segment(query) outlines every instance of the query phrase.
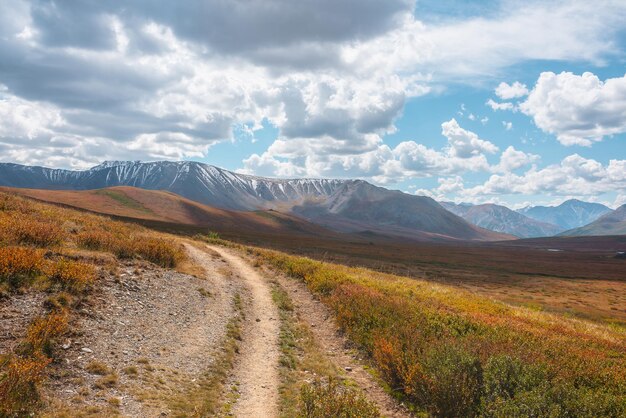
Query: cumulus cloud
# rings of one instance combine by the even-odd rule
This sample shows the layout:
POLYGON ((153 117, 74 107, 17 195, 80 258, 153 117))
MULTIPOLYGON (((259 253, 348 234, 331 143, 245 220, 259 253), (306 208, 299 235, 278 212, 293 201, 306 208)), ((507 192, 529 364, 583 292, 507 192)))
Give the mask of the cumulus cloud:
POLYGON ((311 176, 368 177, 379 183, 392 183, 403 179, 455 174, 469 172, 487 171, 491 170, 486 154, 495 154, 499 148, 489 141, 482 139, 475 133, 461 127, 455 119, 442 123, 442 134, 446 139, 446 143, 439 149, 430 148, 415 141, 404 141, 392 148, 385 144, 381 144, 376 136, 370 137, 369 147, 354 150, 350 153, 339 152, 344 146, 331 138, 324 138, 314 142, 301 139, 277 140, 262 155, 254 154, 244 161, 243 173, 261 173, 265 175, 291 175, 296 173, 311 176))
POLYGON ((455 119, 451 119, 451 120, 442 124, 442 133, 448 140, 451 155, 461 158, 469 158, 486 153, 492 154, 498 151, 498 147, 488 141, 480 139, 476 133, 461 128, 455 119))
POLYGON ((493 171, 500 172, 510 172, 539 161, 540 157, 538 155, 526 153, 516 149, 512 146, 510 146, 504 151, 503 151, 500 157, 500 161, 497 165, 493 167, 493 171))
POLYGON ((525 85, 517 81, 510 85, 505 82, 500 83, 495 90, 495 93, 500 99, 507 100, 518 98, 526 96, 529 92, 525 85))
POLYGON ((536 125, 544 131, 556 135, 557 139, 564 145, 578 145, 589 146, 596 141, 600 141, 606 136, 626 132, 626 77, 614 78, 603 81, 590 72, 586 72, 579 76, 569 72, 564 72, 557 74, 550 72, 544 72, 540 76, 528 97, 520 106, 522 112, 532 117, 536 125))
POLYGON ((596 196, 604 193, 626 189, 626 160, 610 160, 608 164, 604 165, 595 160, 585 158, 577 154, 573 154, 564 158, 559 164, 553 164, 540 169, 534 166, 526 172, 520 175, 510 172, 502 174, 494 174, 483 184, 464 190, 460 195, 467 196, 507 195, 512 194, 538 195, 543 194, 558 196, 596 196))

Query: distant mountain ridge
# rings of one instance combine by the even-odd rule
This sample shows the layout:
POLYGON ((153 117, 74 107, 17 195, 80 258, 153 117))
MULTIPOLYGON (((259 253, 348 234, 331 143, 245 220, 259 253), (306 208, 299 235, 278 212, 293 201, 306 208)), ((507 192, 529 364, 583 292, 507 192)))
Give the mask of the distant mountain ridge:
POLYGON ((220 208, 232 210, 255 210, 275 205, 280 202, 291 202, 312 198, 328 196, 341 185, 349 180, 317 179, 272 179, 240 174, 202 163, 192 162, 173 162, 107 161, 88 170, 76 171, 25 166, 14 164, 0 164, 0 186, 39 189, 82 190, 98 189, 119 186, 129 186, 152 190, 167 190, 195 201, 220 208))
POLYGON ((495 233, 472 225, 447 211, 432 199, 380 188, 361 180, 315 179, 273 179, 236 173, 213 166, 196 162, 171 162, 107 161, 88 170, 77 171, 32 167, 14 164, 0 164, 0 186, 36 189, 83 190, 100 189, 119 186, 129 186, 151 190, 165 190, 197 202, 221 209, 245 211, 272 209, 294 213, 316 223, 340 231, 359 232, 370 231, 383 235, 399 236, 411 239, 423 239, 500 240, 513 238, 508 235, 495 233))
POLYGON ((539 221, 557 225, 562 228, 563 231, 584 226, 594 221, 605 214, 611 212, 611 209, 604 205, 597 203, 584 202, 576 199, 570 199, 557 206, 537 206, 529 207, 518 210, 519 213, 539 221))
POLYGON ((605 214, 590 224, 577 228, 563 232, 560 236, 591 236, 614 235, 626 235, 626 203, 615 210, 605 214))
POLYGON ((473 224, 489 230, 510 234, 522 238, 528 238, 552 236, 563 230, 559 226, 535 220, 512 210, 504 206, 493 204, 482 204, 478 205, 464 204, 457 204, 450 202, 439 202, 443 207, 473 224))

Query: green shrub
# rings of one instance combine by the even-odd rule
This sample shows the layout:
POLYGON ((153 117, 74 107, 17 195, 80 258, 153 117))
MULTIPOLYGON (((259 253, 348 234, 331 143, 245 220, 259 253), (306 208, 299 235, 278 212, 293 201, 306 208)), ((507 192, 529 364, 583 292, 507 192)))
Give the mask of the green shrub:
POLYGON ((318 379, 312 383, 303 386, 301 390, 301 399, 300 412, 299 416, 302 418, 369 418, 380 417, 380 414, 374 404, 366 399, 363 395, 358 393, 339 384, 335 379, 329 378, 326 383, 318 379))
POLYGON ((450 417, 474 416, 479 408, 482 391, 482 369, 481 364, 477 357, 462 349, 450 345, 432 349, 427 353, 424 367, 428 378, 425 382, 415 382, 418 387, 416 391, 422 405, 435 416, 450 417))

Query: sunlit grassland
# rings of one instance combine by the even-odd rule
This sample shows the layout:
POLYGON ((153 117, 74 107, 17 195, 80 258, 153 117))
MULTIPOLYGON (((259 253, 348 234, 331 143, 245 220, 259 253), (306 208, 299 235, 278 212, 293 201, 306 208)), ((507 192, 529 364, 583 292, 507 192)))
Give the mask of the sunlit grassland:
POLYGON ((275 268, 301 280, 333 310, 342 329, 368 356, 373 365, 395 395, 411 403, 416 410, 438 416, 622 416, 626 413, 626 336, 622 330, 562 316, 509 305, 448 286, 381 273, 361 268, 351 268, 267 250, 249 250, 275 268))

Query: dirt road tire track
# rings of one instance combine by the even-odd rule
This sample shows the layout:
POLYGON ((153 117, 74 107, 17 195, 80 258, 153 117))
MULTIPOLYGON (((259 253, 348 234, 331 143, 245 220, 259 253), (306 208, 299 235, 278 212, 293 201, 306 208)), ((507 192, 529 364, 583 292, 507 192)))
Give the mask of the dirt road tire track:
POLYGON ((236 274, 240 276, 245 287, 249 289, 250 300, 248 305, 244 307, 246 318, 244 322, 238 360, 233 371, 232 382, 237 385, 238 398, 232 409, 234 416, 239 417, 253 417, 257 418, 274 417, 278 415, 278 397, 279 383, 278 364, 280 352, 279 347, 279 341, 280 323, 277 308, 273 302, 270 285, 264 277, 238 255, 224 248, 216 246, 207 246, 212 250, 218 253, 231 267, 236 274))
POLYGON ((411 416, 408 410, 391 397, 378 383, 374 377, 366 370, 363 363, 357 358, 352 350, 348 349, 349 343, 346 337, 341 334, 332 316, 332 312, 311 294, 304 283, 295 280, 279 274, 277 278, 278 283, 288 294, 290 298, 294 303, 298 316, 308 324, 317 342, 337 366, 342 369, 349 369, 346 376, 355 382, 363 391, 369 400, 374 402, 383 416, 393 418, 402 418, 411 416))

